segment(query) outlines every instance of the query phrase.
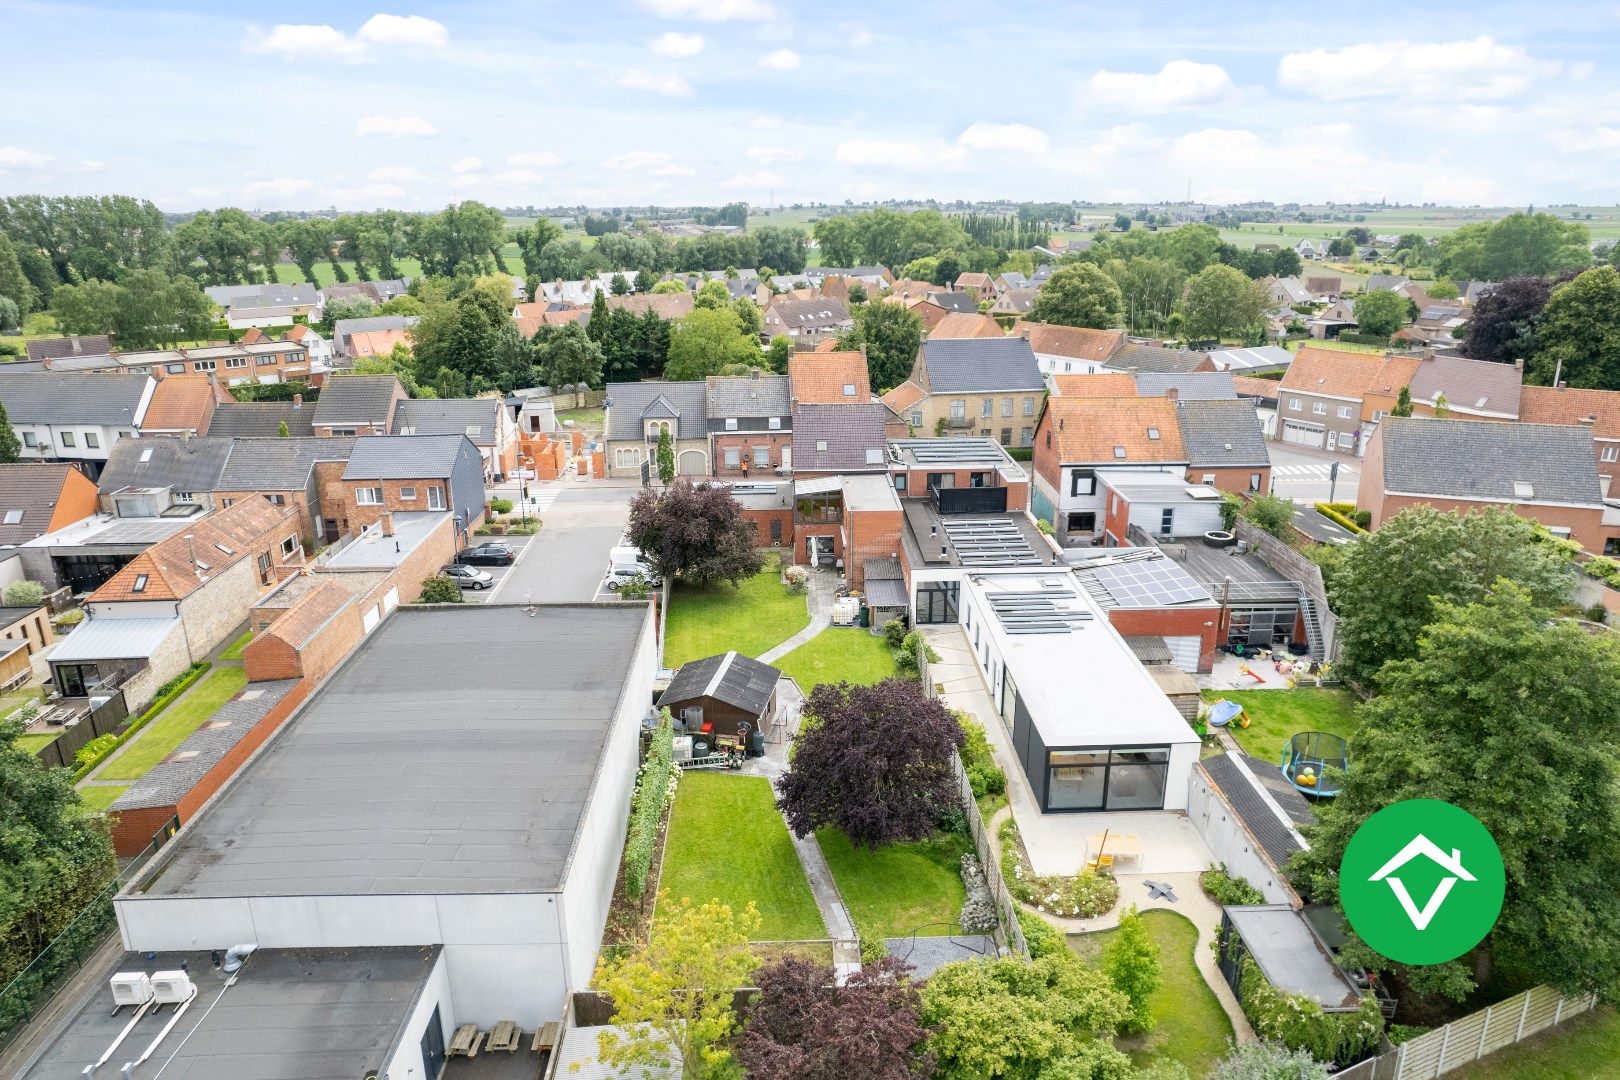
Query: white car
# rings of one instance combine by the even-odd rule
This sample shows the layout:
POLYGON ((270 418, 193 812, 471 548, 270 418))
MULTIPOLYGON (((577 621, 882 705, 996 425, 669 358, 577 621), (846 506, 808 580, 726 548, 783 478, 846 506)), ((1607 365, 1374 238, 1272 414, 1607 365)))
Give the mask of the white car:
POLYGON ((612 592, 618 592, 624 585, 641 580, 650 588, 659 588, 662 583, 661 578, 646 564, 638 565, 616 565, 609 568, 605 583, 607 589, 612 592))

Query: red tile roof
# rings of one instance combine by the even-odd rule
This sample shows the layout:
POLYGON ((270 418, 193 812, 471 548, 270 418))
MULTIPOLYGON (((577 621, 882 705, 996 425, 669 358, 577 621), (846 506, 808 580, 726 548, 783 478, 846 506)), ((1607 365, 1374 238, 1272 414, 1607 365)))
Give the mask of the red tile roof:
POLYGON ((249 557, 275 533, 287 527, 296 531, 293 509, 274 506, 262 496, 253 496, 211 513, 183 531, 166 538, 135 557, 88 598, 92 602, 106 602, 184 599, 226 568, 249 557))
POLYGON ((1050 426, 1054 448, 1060 463, 1106 463, 1179 462, 1188 460, 1181 435, 1176 403, 1166 398, 1093 398, 1051 397, 1047 403, 1048 414, 1043 423, 1050 426), (1124 455, 1115 452, 1117 447, 1124 447, 1124 455))
POLYGON ((858 352, 834 351, 830 352, 797 352, 790 358, 788 371, 794 404, 837 404, 870 403, 871 393, 866 357, 858 352), (854 385, 854 395, 846 395, 843 387, 854 385))

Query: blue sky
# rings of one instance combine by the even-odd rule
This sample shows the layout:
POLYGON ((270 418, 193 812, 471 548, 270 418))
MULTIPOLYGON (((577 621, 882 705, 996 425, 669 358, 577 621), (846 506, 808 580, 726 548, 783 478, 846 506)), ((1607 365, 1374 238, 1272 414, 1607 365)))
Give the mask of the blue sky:
POLYGON ((1620 196, 1620 3, 1473 4, 1454 15, 1385 2, 1337 12, 1325 5, 984 3, 790 4, 767 0, 657 0, 428 4, 41 3, 0 0, 8 73, 0 89, 0 192, 127 193, 151 198, 170 211, 225 204, 256 208, 432 208, 462 197, 508 205, 834 201, 896 197, 1133 200, 1194 196, 1205 201, 1380 199, 1470 204, 1614 203, 1620 196))

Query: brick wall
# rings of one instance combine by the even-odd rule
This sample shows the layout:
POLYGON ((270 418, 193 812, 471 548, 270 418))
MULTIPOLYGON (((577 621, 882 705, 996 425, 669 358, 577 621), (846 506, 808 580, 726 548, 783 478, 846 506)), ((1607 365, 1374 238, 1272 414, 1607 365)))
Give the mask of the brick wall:
MULTIPOLYGON (((411 480, 349 480, 341 482, 341 515, 348 523, 347 531, 355 533, 379 520, 384 509, 397 512, 425 512, 431 509, 427 492, 428 487, 437 487, 443 494, 442 507, 449 507, 449 482, 444 479, 415 479, 411 480), (355 493, 359 488, 383 488, 383 505, 359 504, 355 493), (414 492, 414 498, 405 498, 403 493, 408 489, 414 492)), ((484 516, 480 513, 467 527, 469 531, 482 522, 484 516)))
POLYGON ((1201 639, 1198 671, 1209 672, 1213 665, 1219 638, 1219 607, 1181 608, 1183 607, 1135 610, 1114 608, 1109 610, 1109 621, 1122 636, 1196 636, 1201 639))
POLYGON ((753 525, 755 532, 755 544, 759 547, 767 547, 780 546, 784 548, 793 548, 795 541, 793 509, 754 510, 744 509, 741 516, 753 525), (771 531, 773 521, 779 522, 778 538, 773 541, 771 531))
POLYGON ((342 477, 347 467, 347 461, 317 461, 314 465, 315 483, 318 509, 323 517, 334 522, 335 530, 325 537, 329 542, 349 531, 346 511, 345 490, 342 477))
POLYGON ((844 556, 847 582, 852 590, 861 590, 864 585, 864 561, 869 558, 897 556, 901 549, 900 534, 903 527, 903 511, 897 510, 866 510, 850 512, 847 516, 849 550, 844 556))
POLYGON ((1129 524, 1130 505, 1129 500, 1117 492, 1100 488, 1104 502, 1104 533, 1111 538, 1113 544, 1122 546, 1127 543, 1127 532, 1129 524))
POLYGON ((1271 469, 1268 465, 1261 467, 1211 468, 1192 466, 1187 470, 1187 479, 1193 483, 1205 483, 1204 477, 1213 475, 1212 485, 1219 491, 1234 494, 1264 494, 1270 491, 1271 469), (1259 487, 1252 487, 1250 481, 1254 473, 1259 473, 1259 487))
POLYGON ((792 444, 792 431, 760 432, 717 432, 713 434, 713 475, 720 477, 737 477, 769 475, 782 463, 782 452, 784 448, 790 449, 792 444), (768 450, 768 465, 759 467, 754 464, 754 451, 759 446, 768 450), (739 464, 733 468, 726 465, 726 450, 736 450, 739 464))
POLYGON ((281 502, 275 505, 286 507, 292 512, 297 532, 301 539, 313 540, 315 533, 315 512, 318 508, 309 506, 307 492, 302 489, 282 491, 227 491, 215 492, 212 496, 220 507, 259 495, 271 499, 280 498, 281 502))

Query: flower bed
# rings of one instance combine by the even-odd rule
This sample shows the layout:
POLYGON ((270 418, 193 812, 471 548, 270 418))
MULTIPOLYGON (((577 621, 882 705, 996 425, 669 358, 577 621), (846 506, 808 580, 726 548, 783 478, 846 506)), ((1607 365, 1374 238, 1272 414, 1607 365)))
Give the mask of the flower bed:
POLYGON ((1056 916, 1070 918, 1091 918, 1109 911, 1119 900, 1119 885, 1112 875, 1087 869, 1074 876, 1034 874, 1015 822, 1010 816, 997 831, 1001 847, 1001 869, 1009 890, 1019 902, 1056 916))

